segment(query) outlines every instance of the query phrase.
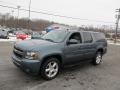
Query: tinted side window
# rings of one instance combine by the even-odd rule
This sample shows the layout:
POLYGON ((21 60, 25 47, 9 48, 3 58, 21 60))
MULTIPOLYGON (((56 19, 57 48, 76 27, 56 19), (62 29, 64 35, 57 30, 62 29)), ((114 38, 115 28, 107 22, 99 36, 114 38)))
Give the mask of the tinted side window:
POLYGON ((87 32, 83 32, 84 43, 91 43, 93 40, 91 34, 92 33, 87 32))
POLYGON ((70 37, 69 40, 74 39, 78 41, 78 44, 82 42, 80 33, 79 32, 75 32, 77 33, 73 33, 70 37))
POLYGON ((94 36, 96 40, 105 39, 105 35, 102 33, 93 33, 94 36))

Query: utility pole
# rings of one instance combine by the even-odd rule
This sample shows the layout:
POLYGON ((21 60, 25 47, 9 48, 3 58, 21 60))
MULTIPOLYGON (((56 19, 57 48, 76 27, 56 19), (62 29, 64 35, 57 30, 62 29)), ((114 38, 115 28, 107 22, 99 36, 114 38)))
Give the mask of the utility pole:
POLYGON ((29 2, 29 11, 28 22, 28 30, 31 28, 30 23, 30 18, 31 12, 30 14, 31 10, 31 0, 29 2))
POLYGON ((12 19, 12 28, 14 28, 14 22, 15 24, 14 19, 14 10, 11 11, 12 19))
POLYGON ((20 6, 19 5, 17 7, 18 11, 17 20, 18 18, 17 22, 18 27, 19 25, 19 14, 20 6))
POLYGON ((120 8, 115 10, 117 11, 115 12, 118 12, 116 23, 115 36, 115 41, 114 41, 116 44, 117 40, 117 34, 119 25, 120 13, 120 8))

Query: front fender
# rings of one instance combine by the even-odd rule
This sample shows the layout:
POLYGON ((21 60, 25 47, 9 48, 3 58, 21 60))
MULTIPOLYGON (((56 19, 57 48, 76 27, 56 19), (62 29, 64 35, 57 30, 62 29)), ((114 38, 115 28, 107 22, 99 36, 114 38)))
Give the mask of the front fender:
POLYGON ((64 61, 64 54, 63 56, 62 52, 51 52, 53 53, 49 52, 51 53, 47 53, 42 56, 41 61, 42 62, 46 59, 44 58, 55 56, 60 56, 62 64, 64 61))

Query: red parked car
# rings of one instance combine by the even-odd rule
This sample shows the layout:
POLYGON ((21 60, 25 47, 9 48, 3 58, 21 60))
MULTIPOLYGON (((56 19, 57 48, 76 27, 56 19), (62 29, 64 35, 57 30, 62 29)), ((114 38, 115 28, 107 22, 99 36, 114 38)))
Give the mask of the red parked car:
POLYGON ((19 39, 24 40, 29 36, 24 33, 16 33, 16 38, 19 39))

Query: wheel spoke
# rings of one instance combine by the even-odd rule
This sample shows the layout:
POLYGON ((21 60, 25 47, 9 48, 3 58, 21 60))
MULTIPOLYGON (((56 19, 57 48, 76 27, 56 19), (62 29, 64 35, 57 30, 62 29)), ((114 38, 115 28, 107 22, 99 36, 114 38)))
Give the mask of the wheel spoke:
POLYGON ((50 71, 50 68, 49 68, 45 70, 46 72, 50 71))
POLYGON ((49 70, 48 76, 51 77, 52 72, 50 71, 49 70))
POLYGON ((55 63, 53 63, 52 67, 55 68, 57 64, 55 63))
POLYGON ((52 63, 51 62, 48 64, 49 68, 53 67, 52 66, 52 63))
POLYGON ((57 72, 58 71, 57 67, 55 70, 54 68, 54 72, 57 72))

